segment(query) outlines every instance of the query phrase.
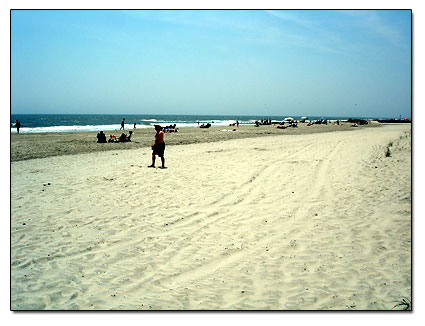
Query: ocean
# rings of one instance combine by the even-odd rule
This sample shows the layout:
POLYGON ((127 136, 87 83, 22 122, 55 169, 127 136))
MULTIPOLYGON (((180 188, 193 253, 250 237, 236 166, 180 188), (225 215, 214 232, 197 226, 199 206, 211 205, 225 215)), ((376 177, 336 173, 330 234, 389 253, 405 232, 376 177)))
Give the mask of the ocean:
MULTIPOLYGON (((56 132, 81 132, 117 130, 120 128, 122 119, 125 118, 125 130, 132 129, 136 122, 136 129, 143 128, 151 128, 157 124, 163 126, 174 124, 179 128, 186 127, 197 127, 199 123, 211 123, 212 126, 227 126, 238 121, 243 125, 250 125, 254 124, 256 120, 269 119, 273 121, 281 121, 289 116, 247 116, 225 115, 178 115, 126 114, 122 115, 100 114, 86 114, 82 115, 72 114, 11 114, 11 132, 16 133, 15 121, 19 120, 21 124, 20 133, 27 133, 56 132)), ((332 120, 345 120, 349 118, 345 117, 330 117, 310 116, 309 120, 325 119, 332 120)), ((290 116, 298 121, 302 116, 290 116)))

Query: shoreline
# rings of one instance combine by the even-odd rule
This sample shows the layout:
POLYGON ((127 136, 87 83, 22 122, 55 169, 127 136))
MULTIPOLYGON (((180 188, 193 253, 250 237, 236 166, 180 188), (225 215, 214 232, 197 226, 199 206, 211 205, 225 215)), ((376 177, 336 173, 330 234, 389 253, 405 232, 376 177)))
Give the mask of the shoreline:
MULTIPOLYGON (((131 129, 123 131, 127 133, 132 129, 133 133, 132 141, 127 143, 114 143, 98 144, 96 141, 97 132, 59 132, 10 134, 10 158, 11 162, 56 156, 70 155, 86 153, 123 150, 149 148, 153 141, 155 131, 151 128, 131 129)), ((219 126, 206 129, 194 127, 189 127, 179 128, 179 132, 164 135, 167 146, 223 141, 235 139, 247 138, 266 137, 272 135, 294 135, 320 133, 340 131, 353 131, 368 128, 374 128, 382 126, 386 124, 371 124, 355 128, 351 127, 351 123, 346 123, 339 125, 313 125, 308 127, 304 124, 300 123, 297 128, 278 129, 276 125, 262 126, 258 127, 241 125, 238 127, 229 126, 225 127, 219 126)), ((105 131, 107 138, 112 134, 118 136, 123 132, 118 130, 111 131, 105 131)))

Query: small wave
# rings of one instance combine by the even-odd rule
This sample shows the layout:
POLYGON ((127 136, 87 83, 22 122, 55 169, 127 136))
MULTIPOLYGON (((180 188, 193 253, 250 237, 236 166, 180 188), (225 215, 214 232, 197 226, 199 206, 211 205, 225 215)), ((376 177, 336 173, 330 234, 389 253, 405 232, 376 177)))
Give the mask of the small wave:
MULTIPOLYGON (((20 130, 21 133, 37 133, 60 132, 89 132, 94 131, 99 132, 97 131, 119 130, 120 126, 116 124, 112 125, 93 125, 79 126, 75 125, 71 126, 60 126, 38 127, 30 128, 26 127, 22 127, 20 130)), ((125 125, 125 130, 133 129, 133 124, 125 125)), ((146 126, 140 125, 135 127, 143 128, 147 128, 152 126, 146 126)), ((11 131, 13 133, 17 133, 16 128, 12 128, 11 131)))
MULTIPOLYGON (((60 126, 34 127, 21 127, 20 132, 23 133, 38 133, 61 132, 89 132, 110 131, 114 130, 119 132, 120 126, 119 124, 110 124, 108 125, 88 125, 80 126, 82 125, 60 126)), ((235 123, 237 120, 199 120, 199 125, 197 121, 163 121, 155 119, 148 119, 136 124, 136 129, 152 128, 156 124, 160 125, 163 127, 176 124, 176 128, 193 127, 197 127, 201 124, 205 123, 209 123, 213 126, 228 126, 235 123)), ((125 130, 132 130, 134 126, 133 122, 125 125, 125 130)), ((246 125, 255 123, 252 121, 240 121, 238 123, 246 125)), ((11 126, 11 133, 16 133, 16 126, 11 126)))

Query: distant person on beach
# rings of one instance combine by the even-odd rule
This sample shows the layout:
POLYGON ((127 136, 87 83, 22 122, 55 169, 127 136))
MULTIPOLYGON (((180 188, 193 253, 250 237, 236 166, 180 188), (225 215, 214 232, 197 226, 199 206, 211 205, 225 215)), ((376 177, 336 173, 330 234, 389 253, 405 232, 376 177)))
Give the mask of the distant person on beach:
POLYGON ((107 143, 106 136, 103 132, 104 131, 100 131, 97 135, 97 143, 107 143))
POLYGON ((165 162, 164 153, 165 147, 164 136, 164 132, 162 131, 162 127, 158 125, 155 125, 156 134, 155 135, 155 142, 152 146, 152 163, 149 167, 155 167, 155 156, 157 155, 161 158, 162 164, 161 168, 165 168, 165 162))
POLYGON ((236 124, 236 126, 239 127, 239 121, 237 119, 236 124))
POLYGON ((15 125, 17 129, 17 133, 19 134, 19 132, 21 125, 19 120, 16 120, 16 125, 15 125))
POLYGON ((136 123, 134 123, 134 127, 132 128, 136 129, 136 123))
POLYGON ((123 117, 121 124, 120 131, 121 129, 124 130, 125 117, 124 119, 123 117))

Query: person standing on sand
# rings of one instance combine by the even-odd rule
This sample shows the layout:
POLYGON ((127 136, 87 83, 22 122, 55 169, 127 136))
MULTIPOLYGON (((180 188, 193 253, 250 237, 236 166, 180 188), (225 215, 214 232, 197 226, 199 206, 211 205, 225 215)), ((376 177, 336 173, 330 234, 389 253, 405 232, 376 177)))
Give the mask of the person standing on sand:
POLYGON ((161 158, 162 164, 161 168, 165 168, 165 162, 164 153, 165 147, 164 136, 164 132, 162 131, 162 127, 158 125, 155 125, 156 134, 155 135, 155 142, 152 146, 152 163, 149 167, 155 168, 155 156, 157 155, 161 158))
POLYGON ((124 126, 125 118, 123 118, 121 124, 120 131, 121 129, 124 130, 124 126))
POLYGON ((19 120, 16 120, 16 124, 15 125, 17 129, 17 133, 19 134, 19 132, 21 125, 19 120))

